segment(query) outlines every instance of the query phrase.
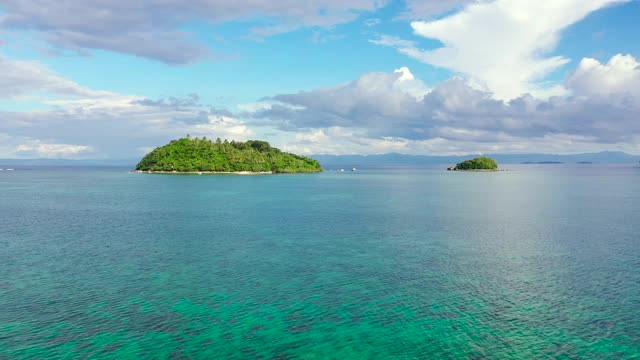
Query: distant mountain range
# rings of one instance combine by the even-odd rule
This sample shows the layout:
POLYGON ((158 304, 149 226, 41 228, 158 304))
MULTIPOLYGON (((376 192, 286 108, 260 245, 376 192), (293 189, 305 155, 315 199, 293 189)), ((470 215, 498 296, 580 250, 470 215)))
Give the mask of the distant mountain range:
MULTIPOLYGON (((393 153, 374 155, 311 155, 310 157, 318 160, 325 167, 343 166, 347 167, 369 165, 424 165, 433 164, 454 165, 462 161, 479 156, 487 156, 495 159, 502 164, 539 163, 564 163, 568 164, 585 163, 640 163, 640 155, 633 155, 622 152, 605 151, 605 152, 564 155, 550 154, 473 154, 457 156, 436 156, 410 155, 393 153)), ((0 159, 0 168, 19 165, 24 166, 117 166, 134 168, 139 159, 95 159, 91 160, 49 159, 0 159)))
POLYGON ((393 153, 376 155, 313 155, 312 157, 318 160, 325 167, 339 165, 349 166, 366 165, 418 165, 437 164, 454 165, 462 161, 472 158, 482 156, 488 156, 504 164, 537 163, 636 163, 640 162, 640 155, 632 155, 622 152, 615 152, 605 151, 605 152, 564 155, 550 154, 475 154, 456 156, 434 156, 410 155, 393 153))

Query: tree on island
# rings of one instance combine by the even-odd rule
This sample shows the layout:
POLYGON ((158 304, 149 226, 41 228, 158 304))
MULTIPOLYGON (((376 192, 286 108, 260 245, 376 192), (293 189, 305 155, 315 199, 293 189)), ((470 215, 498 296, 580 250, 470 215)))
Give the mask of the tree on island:
POLYGON ((464 161, 456 165, 452 170, 498 170, 498 163, 493 159, 486 157, 480 157, 473 159, 464 161))
POLYGON ((136 170, 142 171, 175 172, 238 172, 242 171, 284 173, 317 172, 323 171, 318 160, 285 152, 273 147, 267 141, 251 140, 244 142, 230 141, 217 139, 215 142, 208 139, 188 136, 188 137, 175 140, 164 146, 156 148, 144 157, 136 166, 136 170))

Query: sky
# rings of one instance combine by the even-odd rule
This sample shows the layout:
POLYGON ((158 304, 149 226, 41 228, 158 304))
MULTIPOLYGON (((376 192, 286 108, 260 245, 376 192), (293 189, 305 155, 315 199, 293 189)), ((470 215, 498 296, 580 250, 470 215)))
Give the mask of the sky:
POLYGON ((430 155, 453 155, 487 153, 574 153, 618 150, 640 155, 640 40, 640 1, 636 0, 306 0, 191 0, 0 0, 0 158, 138 159, 153 148, 186 135, 234 140, 263 139, 284 150, 304 154, 367 154, 396 153, 430 155))

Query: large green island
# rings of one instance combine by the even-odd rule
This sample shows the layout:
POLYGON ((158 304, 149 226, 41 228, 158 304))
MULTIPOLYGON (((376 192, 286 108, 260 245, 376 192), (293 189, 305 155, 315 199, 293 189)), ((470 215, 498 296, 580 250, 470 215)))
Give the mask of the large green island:
POLYGON ((287 173, 302 173, 321 172, 322 168, 319 162, 314 159, 285 152, 273 147, 267 141, 252 140, 241 142, 222 140, 211 141, 205 138, 193 138, 189 137, 174 140, 164 146, 155 149, 146 155, 137 165, 135 172, 167 173, 229 173, 252 174, 287 173))
POLYGON ((479 157, 473 159, 467 160, 457 164, 455 167, 451 167, 446 170, 452 171, 498 171, 498 163, 493 159, 486 157, 479 157))

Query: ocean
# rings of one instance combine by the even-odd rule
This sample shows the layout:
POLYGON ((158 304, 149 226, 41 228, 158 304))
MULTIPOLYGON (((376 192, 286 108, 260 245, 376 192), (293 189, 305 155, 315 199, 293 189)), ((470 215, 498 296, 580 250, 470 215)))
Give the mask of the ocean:
POLYGON ((510 171, 487 173, 446 172, 446 166, 364 168, 356 172, 258 176, 134 174, 118 167, 33 167, 0 172, 0 359, 142 358, 147 359, 621 359, 640 358, 640 168, 635 165, 505 165, 510 171))

